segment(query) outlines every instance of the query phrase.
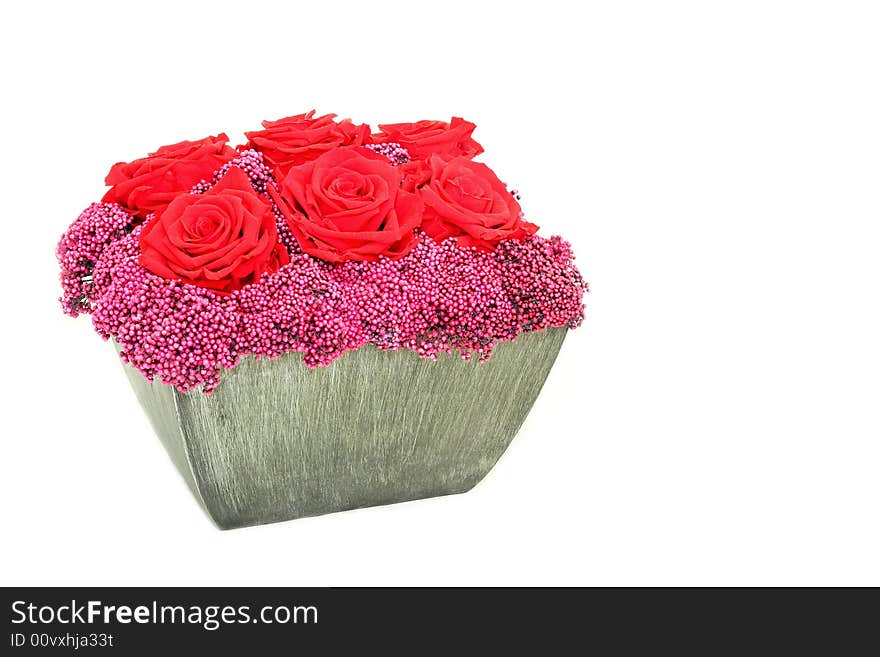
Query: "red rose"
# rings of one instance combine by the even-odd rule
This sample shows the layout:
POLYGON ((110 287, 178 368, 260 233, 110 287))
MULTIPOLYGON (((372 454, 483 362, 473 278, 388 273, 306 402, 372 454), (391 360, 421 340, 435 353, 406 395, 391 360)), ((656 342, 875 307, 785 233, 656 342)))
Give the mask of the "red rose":
POLYGON ((258 280, 263 273, 274 271, 290 261, 287 252, 279 241, 273 212, 269 203, 255 192, 246 174, 238 167, 231 167, 219 182, 204 194, 181 194, 143 228, 139 238, 141 249, 140 264, 153 273, 168 279, 175 279, 222 293, 227 293, 258 280))
POLYGON ((431 181, 418 192, 425 204, 422 229, 437 242, 450 237, 455 237, 461 246, 474 246, 488 251, 499 241, 509 239, 522 239, 537 231, 538 227, 523 220, 520 205, 488 166, 463 157, 458 157, 448 161, 434 155, 428 160, 431 170, 431 181))
POLYGON ((411 160, 411 161, 398 165, 397 169, 402 181, 401 184, 403 189, 410 192, 413 192, 429 183, 431 176, 431 168, 427 161, 423 160, 411 160))
POLYGON ((376 143, 395 142, 406 148, 412 159, 424 159, 432 155, 444 156, 449 158, 459 156, 473 157, 483 152, 482 146, 470 137, 476 125, 458 117, 453 117, 450 122, 424 120, 413 123, 385 124, 379 126, 382 132, 372 136, 376 143))
POLYGON ((229 139, 224 133, 213 137, 209 137, 196 141, 185 141, 161 147, 149 156, 126 163, 121 162, 113 165, 104 182, 112 187, 105 194, 101 201, 118 203, 132 213, 142 217, 162 209, 179 194, 190 191, 194 185, 203 180, 210 180, 215 171, 237 154, 226 143, 229 139))
POLYGON ((338 122, 334 121, 335 114, 329 114, 314 119, 315 110, 306 113, 273 121, 262 121, 264 130, 245 133, 249 140, 247 147, 256 149, 262 153, 266 162, 276 171, 276 177, 281 180, 290 168, 313 160, 328 151, 339 146, 360 145, 369 142, 370 128, 366 125, 355 125, 349 118, 338 122))
POLYGON ((333 262, 352 260, 376 260, 380 254, 396 259, 407 253, 416 241, 413 230, 421 221, 422 205, 417 196, 402 190, 400 186, 400 175, 385 157, 363 148, 343 148, 330 151, 312 162, 291 169, 280 185, 279 193, 270 188, 270 193, 280 208, 293 234, 306 253, 333 262))

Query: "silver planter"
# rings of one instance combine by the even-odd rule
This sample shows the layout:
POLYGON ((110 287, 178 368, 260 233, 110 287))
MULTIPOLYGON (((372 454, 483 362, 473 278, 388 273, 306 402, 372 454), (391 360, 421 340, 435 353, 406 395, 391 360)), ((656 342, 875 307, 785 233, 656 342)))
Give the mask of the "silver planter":
POLYGON ((305 368, 298 353, 271 360, 242 359, 238 366, 224 374, 220 385, 211 396, 195 390, 184 394, 170 386, 148 380, 128 365, 124 367, 135 393, 175 465, 207 513, 220 528, 227 529, 468 491, 488 473, 508 446, 533 405, 566 336, 565 328, 522 334, 515 341, 497 345, 488 363, 464 362, 459 356, 442 354, 437 362, 422 359, 409 350, 387 351, 366 347, 347 353, 327 367, 305 368))

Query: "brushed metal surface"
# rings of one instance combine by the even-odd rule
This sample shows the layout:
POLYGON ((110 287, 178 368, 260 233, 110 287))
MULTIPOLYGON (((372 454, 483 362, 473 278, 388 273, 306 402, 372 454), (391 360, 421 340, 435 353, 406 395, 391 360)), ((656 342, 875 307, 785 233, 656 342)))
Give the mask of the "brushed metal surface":
POLYGON ((133 389, 169 455, 200 503, 218 526, 224 529, 279 521, 363 507, 468 491, 488 473, 508 446, 530 410, 554 362, 566 334, 565 327, 520 335, 514 342, 498 344, 488 363, 465 362, 457 355, 441 354, 437 362, 422 359, 409 350, 382 351, 370 346, 346 353, 328 367, 306 368, 296 352, 271 361, 244 358, 237 367, 226 372, 213 396, 194 391, 182 394, 171 386, 149 381, 128 365, 124 366, 133 389))

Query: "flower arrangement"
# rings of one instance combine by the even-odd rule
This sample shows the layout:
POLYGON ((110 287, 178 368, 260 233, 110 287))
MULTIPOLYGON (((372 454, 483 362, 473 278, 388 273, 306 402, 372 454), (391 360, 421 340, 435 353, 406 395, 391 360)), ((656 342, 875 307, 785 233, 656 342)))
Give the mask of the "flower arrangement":
POLYGON ((575 267, 570 246, 560 238, 537 236, 538 227, 524 219, 516 192, 508 189, 488 166, 473 159, 484 150, 472 137, 475 125, 460 118, 371 127, 312 112, 262 124, 264 129, 246 133, 247 142, 233 149, 225 134, 164 146, 143 158, 113 165, 105 179, 109 188, 101 200, 87 207, 63 235, 57 248, 63 292, 61 304, 67 314, 90 313, 97 333, 118 343, 121 358, 147 376, 184 391, 199 387, 211 394, 225 369, 233 368, 243 355, 272 358, 299 351, 306 366, 326 366, 342 354, 370 343, 383 350, 410 349, 431 360, 442 352, 459 352, 464 359, 488 360, 496 343, 549 327, 575 327, 582 323, 586 285, 575 267))

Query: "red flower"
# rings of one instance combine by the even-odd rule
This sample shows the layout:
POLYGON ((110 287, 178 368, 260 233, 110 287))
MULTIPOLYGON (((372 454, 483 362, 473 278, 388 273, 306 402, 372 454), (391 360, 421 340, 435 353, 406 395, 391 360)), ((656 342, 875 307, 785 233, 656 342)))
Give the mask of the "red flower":
POLYGON ((116 163, 105 178, 106 184, 113 186, 104 195, 102 202, 116 202, 130 212, 142 217, 162 209, 179 194, 189 192, 193 186, 203 180, 210 180, 215 171, 237 154, 226 144, 228 137, 222 133, 214 137, 209 137, 196 141, 185 141, 161 147, 146 157, 127 163, 116 163))
POLYGON ((395 258, 403 256, 412 248, 415 238, 413 231, 421 219, 422 204, 416 195, 400 189, 400 175, 385 157, 363 148, 333 149, 312 162, 291 169, 280 185, 280 192, 270 191, 295 237, 305 252, 331 262, 341 262, 349 260, 376 260, 380 254, 395 258))
POLYGON ((369 142, 370 128, 366 125, 355 125, 349 118, 338 122, 334 121, 335 113, 314 118, 315 110, 306 113, 273 121, 262 121, 264 130, 245 133, 249 140, 246 147, 256 149, 262 153, 267 164, 276 170, 276 177, 279 181, 285 176, 290 168, 313 160, 326 152, 339 146, 360 145, 369 142))
POLYGON ((398 165, 397 168, 402 180, 401 184, 403 189, 410 192, 413 192, 429 183, 431 178, 431 168, 427 161, 423 160, 411 160, 411 161, 398 165))
POLYGON ((470 137, 476 125, 458 117, 453 117, 450 122, 424 120, 413 123, 383 124, 378 127, 383 131, 372 136, 376 143, 395 142, 406 148, 412 159, 424 159, 433 154, 448 157, 465 156, 471 158, 483 152, 482 146, 470 137))
POLYGON ((425 208, 422 229, 437 242, 450 237, 455 237, 461 246, 475 246, 483 250, 490 250, 497 242, 507 239, 522 239, 537 231, 538 227, 523 220, 519 204, 505 186, 487 166, 464 157, 458 157, 448 161, 433 155, 428 162, 431 169, 431 181, 418 192, 425 204, 425 208))
POLYGON ((290 261, 287 252, 279 241, 273 212, 269 203, 254 191, 246 174, 238 167, 231 167, 219 182, 204 194, 183 194, 174 199, 167 207, 145 226, 139 237, 141 249, 140 264, 153 273, 168 279, 175 279, 222 293, 227 293, 258 280, 263 273, 274 271, 290 261))

